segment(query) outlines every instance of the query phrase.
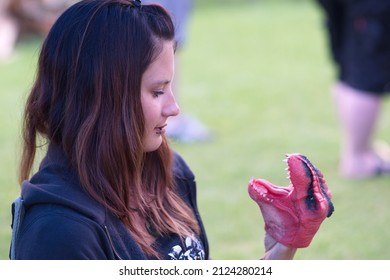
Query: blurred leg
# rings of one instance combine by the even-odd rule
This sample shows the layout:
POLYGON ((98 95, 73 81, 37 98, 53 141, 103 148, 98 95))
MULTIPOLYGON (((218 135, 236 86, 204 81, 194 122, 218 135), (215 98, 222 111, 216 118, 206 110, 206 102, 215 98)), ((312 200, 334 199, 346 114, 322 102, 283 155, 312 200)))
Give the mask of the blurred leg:
POLYGON ((340 123, 342 134, 340 172, 344 177, 362 178, 375 175, 379 172, 378 168, 382 168, 384 172, 390 172, 390 164, 381 162, 379 158, 372 149, 372 140, 381 107, 381 97, 354 89, 344 83, 340 82, 334 86, 333 95, 340 123))

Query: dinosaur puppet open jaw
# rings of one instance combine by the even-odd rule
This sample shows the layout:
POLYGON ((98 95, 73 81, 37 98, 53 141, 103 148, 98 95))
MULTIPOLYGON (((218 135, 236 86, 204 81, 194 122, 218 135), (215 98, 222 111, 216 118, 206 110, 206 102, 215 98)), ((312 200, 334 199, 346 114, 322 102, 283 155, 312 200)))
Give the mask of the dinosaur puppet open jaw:
POLYGON ((248 186, 248 191, 250 196, 259 206, 264 219, 266 232, 279 242, 291 248, 303 248, 309 245, 324 219, 331 216, 334 210, 334 207, 331 201, 332 196, 330 191, 321 172, 310 162, 306 156, 299 154, 290 154, 286 156, 287 169, 290 181, 290 185, 286 187, 277 186, 266 180, 252 178, 248 186))

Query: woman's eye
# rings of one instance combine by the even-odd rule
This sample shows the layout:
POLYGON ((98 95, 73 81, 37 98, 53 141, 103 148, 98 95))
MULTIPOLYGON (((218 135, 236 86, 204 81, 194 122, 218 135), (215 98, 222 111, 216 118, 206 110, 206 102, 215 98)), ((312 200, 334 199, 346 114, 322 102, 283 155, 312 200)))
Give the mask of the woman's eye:
POLYGON ((157 97, 164 94, 164 92, 162 91, 153 91, 153 96, 156 97, 157 97))

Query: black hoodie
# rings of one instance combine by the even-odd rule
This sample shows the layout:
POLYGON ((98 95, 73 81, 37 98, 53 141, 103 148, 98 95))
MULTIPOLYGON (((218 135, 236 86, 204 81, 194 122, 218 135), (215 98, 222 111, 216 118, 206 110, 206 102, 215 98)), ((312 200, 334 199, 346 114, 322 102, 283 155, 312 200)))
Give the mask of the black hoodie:
MULTIPOLYGON (((23 220, 18 223, 14 222, 17 215, 13 208, 13 230, 16 234, 13 238, 11 251, 14 250, 14 259, 63 259, 67 260, 86 259, 148 259, 136 243, 129 232, 121 221, 86 193, 81 186, 78 178, 63 154, 56 146, 50 145, 48 152, 41 164, 39 170, 30 180, 22 183, 21 196, 24 211, 23 220)), ((194 175, 180 156, 175 154, 174 166, 173 170, 178 192, 184 200, 193 210, 201 229, 200 237, 187 237, 183 245, 178 236, 174 234, 156 239, 156 246, 164 259, 208 259, 208 244, 206 234, 197 207, 194 175)))

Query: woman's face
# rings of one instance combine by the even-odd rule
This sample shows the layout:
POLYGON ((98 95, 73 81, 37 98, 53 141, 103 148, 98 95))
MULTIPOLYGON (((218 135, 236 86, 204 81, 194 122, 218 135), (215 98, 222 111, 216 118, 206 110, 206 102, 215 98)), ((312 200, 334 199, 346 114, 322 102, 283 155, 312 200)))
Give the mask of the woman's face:
POLYGON ((155 61, 150 65, 142 76, 141 87, 141 101, 144 114, 145 124, 145 132, 143 138, 145 152, 149 152, 154 151, 159 148, 162 142, 162 137, 166 130, 167 120, 170 116, 175 116, 179 114, 180 110, 173 94, 172 89, 172 82, 174 74, 174 46, 172 41, 165 41, 163 44, 163 49, 155 61))

